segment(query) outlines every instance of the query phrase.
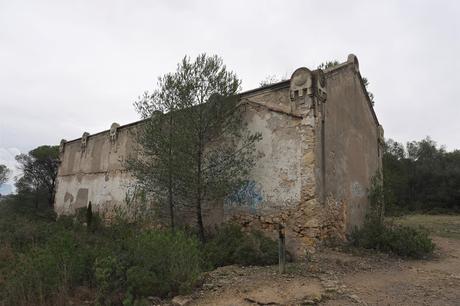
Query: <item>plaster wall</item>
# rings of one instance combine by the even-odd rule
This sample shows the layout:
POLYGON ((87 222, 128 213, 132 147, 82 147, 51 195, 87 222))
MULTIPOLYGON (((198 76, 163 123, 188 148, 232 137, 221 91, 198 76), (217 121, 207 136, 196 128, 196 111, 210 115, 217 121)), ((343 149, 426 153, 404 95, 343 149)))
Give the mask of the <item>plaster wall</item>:
POLYGON ((248 185, 241 190, 243 198, 238 197, 238 190, 235 198, 231 196, 225 200, 226 211, 230 212, 241 211, 248 213, 269 214, 295 205, 300 201, 301 185, 301 159, 302 147, 300 141, 299 127, 301 123, 301 118, 288 112, 275 111, 289 109, 288 88, 284 88, 271 93, 246 97, 242 99, 245 110, 244 120, 250 132, 258 132, 262 134, 262 140, 256 144, 257 160, 248 180, 248 185))
POLYGON ((349 233, 354 227, 359 226, 363 223, 368 207, 368 191, 372 177, 376 174, 380 164, 378 123, 375 118, 357 68, 356 64, 350 63, 327 73, 327 100, 325 104, 324 125, 324 154, 317 159, 324 158, 325 164, 324 183, 325 209, 331 213, 329 221, 333 223, 338 233, 349 233))
POLYGON ((115 141, 111 141, 108 130, 88 137, 86 148, 82 148, 81 139, 65 143, 64 149, 61 153, 61 162, 58 173, 57 182, 57 189, 55 201, 55 208, 58 214, 73 214, 77 208, 86 207, 90 200, 94 209, 106 210, 125 203, 126 194, 133 180, 122 165, 134 146, 133 137, 135 130, 135 125, 119 128, 115 141))
MULTIPOLYGON (((275 91, 271 90, 261 96, 253 96, 251 102, 243 105, 246 109, 244 118, 248 129, 254 132, 260 132, 264 138, 257 144, 258 160, 245 186, 223 201, 220 205, 208 204, 207 213, 210 218, 216 220, 209 220, 208 224, 216 224, 236 212, 255 213, 267 213, 297 204, 300 199, 301 181, 300 161, 302 148, 299 139, 299 131, 300 117, 289 115, 288 87, 283 88, 275 91), (211 210, 221 210, 221 213, 216 213, 211 210)), ((124 168, 123 163, 128 155, 132 154, 135 146, 134 137, 135 129, 140 123, 124 127, 120 127, 117 132, 117 137, 115 141, 111 141, 108 130, 88 137, 86 147, 82 149, 81 138, 64 144, 58 176, 58 185, 56 197, 56 209, 58 213, 73 213, 77 208, 86 206, 90 200, 95 208, 105 209, 118 205, 123 205, 126 199, 126 193, 132 185, 133 180, 124 168)), ((182 219, 188 219, 188 215, 182 219)))
POLYGON ((262 229, 267 235, 277 238, 279 224, 284 224, 287 248, 293 256, 302 256, 307 248, 313 248, 320 235, 321 227, 321 207, 316 199, 315 154, 315 128, 317 120, 312 109, 305 106, 312 104, 311 97, 305 97, 301 110, 291 101, 289 87, 286 86, 270 94, 264 92, 244 97, 249 106, 246 114, 249 130, 262 132, 263 138, 257 147, 260 155, 257 165, 252 171, 250 179, 258 184, 262 201, 257 205, 227 205, 225 215, 227 219, 233 219, 248 228, 262 229))

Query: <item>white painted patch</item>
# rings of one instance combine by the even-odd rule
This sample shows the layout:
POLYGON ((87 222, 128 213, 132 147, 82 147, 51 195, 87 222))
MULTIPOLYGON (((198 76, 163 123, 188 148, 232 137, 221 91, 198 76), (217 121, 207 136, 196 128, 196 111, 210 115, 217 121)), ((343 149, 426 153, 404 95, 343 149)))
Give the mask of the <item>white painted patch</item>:
POLYGON ((358 182, 353 182, 351 185, 351 193, 353 197, 362 197, 366 196, 366 188, 363 186, 358 182))

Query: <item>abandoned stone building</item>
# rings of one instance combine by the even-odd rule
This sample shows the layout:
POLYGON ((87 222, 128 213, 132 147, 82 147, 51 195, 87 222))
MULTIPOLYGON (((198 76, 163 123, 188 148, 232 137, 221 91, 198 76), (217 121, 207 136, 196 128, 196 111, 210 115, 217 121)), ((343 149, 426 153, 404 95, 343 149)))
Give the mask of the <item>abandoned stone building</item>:
MULTIPOLYGON (((328 238, 345 239, 345 235, 353 228, 362 224, 368 207, 368 190, 371 180, 381 166, 383 130, 379 123, 360 74, 358 61, 355 55, 349 55, 346 62, 324 70, 319 69, 312 71, 304 67, 297 69, 288 80, 240 93, 240 103, 247 105, 244 118, 249 129, 262 133, 263 138, 256 146, 260 156, 245 186, 230 198, 217 205, 210 205, 205 211, 204 223, 209 226, 230 220, 237 221, 246 227, 262 229, 266 234, 274 236, 279 222, 285 225, 287 247, 294 254, 301 254, 321 241, 328 238)), ((69 214, 91 202, 93 207, 101 211, 106 211, 116 206, 125 205, 134 179, 123 167, 123 162, 135 144, 131 131, 139 125, 141 121, 122 126, 115 123, 108 130, 91 135, 85 132, 81 138, 70 141, 61 140, 60 153, 61 162, 58 174, 55 208, 58 214, 69 214)))

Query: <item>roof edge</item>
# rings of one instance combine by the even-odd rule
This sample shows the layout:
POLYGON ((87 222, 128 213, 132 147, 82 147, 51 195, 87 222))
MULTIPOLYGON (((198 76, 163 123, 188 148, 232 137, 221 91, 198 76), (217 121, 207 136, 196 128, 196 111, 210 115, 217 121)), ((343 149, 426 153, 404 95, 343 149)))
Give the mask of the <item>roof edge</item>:
POLYGON ((274 83, 263 86, 249 90, 240 93, 237 95, 241 97, 243 96, 250 95, 256 93, 260 91, 272 90, 279 89, 287 87, 289 87, 290 79, 286 80, 274 83))
POLYGON ((355 72, 358 76, 358 78, 365 96, 372 115, 375 122, 377 126, 380 126, 380 123, 376 115, 374 108, 370 99, 369 94, 363 80, 363 78, 360 72, 359 67, 359 62, 357 57, 353 54, 349 54, 347 58, 347 61, 335 66, 329 68, 324 70, 325 75, 330 75, 331 73, 336 72, 342 69, 348 68, 351 65, 355 66, 354 67, 355 72))
MULTIPOLYGON (((116 129, 118 130, 123 129, 132 126, 137 125, 149 119, 141 119, 127 124, 121 125, 116 129)), ((91 134, 87 137, 90 138, 94 136, 97 136, 101 134, 107 133, 111 130, 110 129, 106 129, 93 134, 91 134)), ((82 137, 78 137, 80 138, 73 139, 65 142, 66 144, 68 143, 72 143, 81 140, 82 137)))
MULTIPOLYGON (((238 93, 237 96, 241 99, 246 96, 249 95, 264 91, 280 89, 282 88, 289 87, 290 80, 284 80, 279 82, 260 87, 238 93)), ((149 119, 142 119, 127 124, 121 125, 117 128, 119 129, 123 129, 132 126, 137 125, 149 119)), ((109 132, 110 130, 111 129, 106 129, 93 134, 89 134, 88 138, 109 132)), ((68 143, 72 143, 81 140, 82 136, 65 142, 66 144, 68 143)))

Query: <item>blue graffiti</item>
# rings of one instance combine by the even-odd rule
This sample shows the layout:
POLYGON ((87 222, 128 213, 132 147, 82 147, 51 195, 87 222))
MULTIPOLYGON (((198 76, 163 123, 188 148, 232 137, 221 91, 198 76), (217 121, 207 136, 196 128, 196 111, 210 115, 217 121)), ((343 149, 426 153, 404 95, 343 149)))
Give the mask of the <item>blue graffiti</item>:
POLYGON ((262 202, 263 198, 260 191, 255 181, 251 180, 252 181, 246 181, 240 188, 229 195, 226 199, 226 204, 231 205, 248 206, 254 209, 262 202))

